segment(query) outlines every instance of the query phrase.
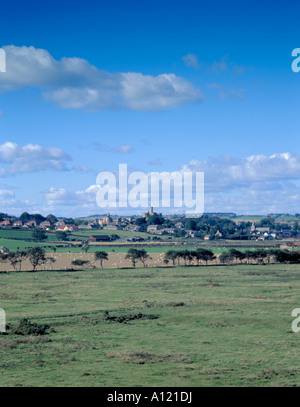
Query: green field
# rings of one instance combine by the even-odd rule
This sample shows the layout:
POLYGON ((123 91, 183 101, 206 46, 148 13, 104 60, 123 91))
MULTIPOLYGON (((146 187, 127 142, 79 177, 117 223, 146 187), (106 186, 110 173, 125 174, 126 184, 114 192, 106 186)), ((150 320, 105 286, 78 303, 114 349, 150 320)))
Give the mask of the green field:
POLYGON ((49 251, 48 245, 52 245, 48 243, 37 243, 37 242, 21 240, 11 239, 0 238, 0 246, 3 246, 7 248, 11 251, 14 251, 19 249, 23 249, 31 247, 38 246, 44 247, 46 251, 49 251))
POLYGON ((255 223, 260 221, 263 219, 269 218, 275 221, 275 223, 285 222, 287 223, 291 223, 296 221, 300 221, 299 216, 289 215, 274 216, 268 217, 270 216, 252 215, 245 215, 243 216, 238 216, 233 220, 238 221, 249 222, 253 222, 255 223))
POLYGON ((7 312, 7 323, 13 327, 23 317, 27 317, 33 322, 50 324, 55 330, 46 337, 19 336, 10 334, 0 336, 1 386, 272 386, 300 386, 299 348, 300 334, 291 332, 292 310, 300 306, 300 270, 298 265, 275 265, 255 266, 234 266, 183 267, 156 269, 101 270, 70 272, 50 272, 1 274, 0 306, 7 312), (128 323, 108 322, 103 319, 105 309, 115 316, 134 313, 153 314, 159 318, 133 321, 128 323), (176 302, 184 302, 185 306, 174 306, 176 302))
MULTIPOLYGON (((68 234, 69 241, 58 241, 55 232, 47 232, 46 234, 47 238, 41 242, 32 241, 32 231, 26 231, 15 229, 4 229, 0 231, 0 245, 5 247, 12 251, 36 246, 41 246, 47 251, 52 251, 51 247, 56 246, 57 252, 79 252, 83 250, 77 247, 72 247, 73 243, 72 240, 83 241, 87 239, 92 235, 109 235, 118 234, 118 236, 122 238, 129 237, 134 237, 138 236, 147 239, 154 237, 146 233, 125 231, 110 231, 96 230, 73 232, 68 234)), ((91 247, 90 251, 100 250, 97 247, 91 247)), ((108 248, 107 251, 111 251, 113 249, 108 248)))
POLYGON ((82 230, 74 232, 72 232, 71 237, 79 240, 83 240, 86 239, 92 235, 106 235, 110 236, 114 234, 118 235, 120 238, 137 236, 146 239, 152 238, 153 236, 154 235, 142 232, 134 232, 122 230, 99 230, 95 229, 97 230, 82 230))
POLYGON ((31 231, 27 231, 10 229, 3 229, 1 230, 0 231, 0 238, 4 238, 21 239, 31 239, 32 237, 32 233, 31 231))

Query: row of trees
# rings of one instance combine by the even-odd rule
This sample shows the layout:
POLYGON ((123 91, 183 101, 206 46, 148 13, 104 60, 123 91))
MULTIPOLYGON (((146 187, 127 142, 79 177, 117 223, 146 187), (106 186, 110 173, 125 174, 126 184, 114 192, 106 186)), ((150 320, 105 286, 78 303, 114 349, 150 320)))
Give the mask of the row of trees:
MULTIPOLYGON (((300 252, 286 250, 274 249, 264 250, 266 249, 248 250, 242 252, 236 249, 231 249, 222 253, 219 257, 219 262, 222 264, 244 263, 245 259, 247 264, 264 264, 273 261, 277 263, 289 263, 300 264, 300 252)), ((27 258, 32 266, 32 271, 36 271, 38 267, 48 262, 55 262, 55 259, 46 256, 45 250, 37 246, 24 250, 18 250, 14 252, 0 254, 0 262, 9 262, 15 271, 22 272, 22 264, 27 258)), ((194 261, 199 265, 203 262, 207 265, 209 261, 214 261, 216 257, 212 251, 204 248, 198 248, 195 250, 169 250, 165 253, 164 260, 165 265, 172 261, 173 266, 180 265, 181 259, 185 266, 192 263, 194 261)), ((138 249, 130 248, 124 258, 129 259, 135 269, 138 260, 142 263, 145 268, 147 266, 146 261, 151 258, 145 249, 138 249)), ((108 253, 104 251, 96 251, 94 255, 95 260, 99 262, 102 269, 103 263, 108 260, 108 253)), ((72 265, 82 267, 88 264, 88 260, 77 259, 72 262, 72 265)))
MULTIPOLYGON (((266 249, 248 250, 243 252, 236 249, 232 249, 223 252, 219 257, 219 262, 222 264, 244 263, 246 261, 247 264, 258 264, 269 263, 272 261, 276 263, 293 263, 295 264, 300 263, 300 252, 286 250, 274 249, 264 250, 266 249)), ((217 258, 212 251, 207 249, 199 248, 194 251, 184 250, 170 250, 165 253, 164 261, 167 265, 171 261, 174 265, 180 265, 180 260, 183 260, 185 265, 189 264, 193 261, 200 265, 203 261, 207 265, 209 261, 213 261, 217 258)))
POLYGON ((55 259, 46 256, 45 250, 40 247, 33 247, 26 250, 18 250, 14 252, 6 253, 0 253, 0 262, 4 263, 9 262, 15 271, 22 271, 22 263, 28 258, 32 266, 32 271, 35 272, 38 267, 50 261, 55 263, 55 259))
POLYGON ((207 266, 208 261, 212 261, 216 258, 214 254, 211 250, 200 248, 195 249, 197 250, 190 251, 186 249, 187 250, 170 250, 165 253, 164 261, 166 265, 167 264, 171 261, 175 267, 176 261, 178 266, 179 264, 180 266, 180 260, 184 260, 184 265, 186 265, 192 262, 192 261, 196 261, 199 266, 203 260, 207 266))
POLYGON ((247 264, 251 264, 256 263, 262 264, 266 262, 270 264, 271 260, 277 263, 300 263, 300 252, 286 250, 274 249, 267 249, 269 250, 262 249, 258 249, 253 251, 249 250, 242 252, 235 249, 231 249, 222 253, 219 258, 220 263, 227 264, 238 263, 242 264, 245 259, 247 264))
MULTIPOLYGON (((127 254, 125 255, 125 259, 129 259, 131 262, 134 268, 135 268, 138 261, 140 261, 143 265, 145 267, 147 266, 146 261, 147 259, 151 259, 151 258, 145 249, 135 249, 133 248, 128 250, 127 254)), ((94 255, 95 261, 99 261, 101 268, 103 268, 103 263, 108 260, 108 253, 104 251, 98 251, 94 253, 94 255)), ((82 266, 87 266, 89 262, 89 260, 77 259, 72 261, 72 265, 75 266, 84 267, 82 266)))
MULTIPOLYGON (((195 251, 183 250, 170 250, 165 253, 164 261, 167 265, 171 260, 174 266, 176 264, 180 265, 180 260, 183 260, 185 265, 190 264, 192 260, 196 260, 199 265, 203 260, 207 266, 208 261, 212 261, 216 258, 213 252, 209 250, 199 248, 195 251)), ((144 267, 147 267, 147 261, 152 259, 145 249, 138 249, 132 248, 128 250, 124 258, 131 261, 133 267, 135 268, 138 262, 141 262, 144 267)), ((108 253, 104 251, 96 251, 95 254, 95 260, 100 262, 101 269, 103 267, 103 262, 108 260, 108 253)), ((71 263, 75 266, 79 266, 80 267, 85 266, 90 262, 87 260, 76 259, 71 263)))
MULTIPOLYGON (((270 263, 271 261, 278 263, 300 263, 300 252, 294 252, 286 250, 272 249, 267 250, 263 249, 258 249, 253 251, 249 250, 242 252, 236 249, 232 249, 223 252, 219 257, 219 262, 222 264, 242 264, 246 260, 246 264, 264 264, 265 262, 270 263)), ((202 248, 198 248, 195 250, 169 250, 165 253, 164 260, 165 265, 171 262, 171 264, 180 266, 182 260, 185 266, 194 262, 196 262, 198 266, 204 263, 206 265, 217 258, 214 253, 210 250, 202 248)), ((151 258, 145 249, 138 249, 130 248, 125 256, 125 259, 129 259, 131 262, 134 269, 139 261, 146 267, 147 265, 147 260, 151 258)), ((103 267, 103 262, 108 260, 108 253, 103 251, 95 252, 95 260, 100 262, 101 269, 103 267)), ((72 264, 76 266, 84 266, 88 264, 89 260, 78 260, 73 260, 72 264)))
POLYGON ((134 268, 136 267, 136 263, 140 260, 145 268, 147 266, 146 261, 147 259, 151 259, 151 258, 145 249, 137 249, 131 248, 131 250, 130 248, 125 256, 125 259, 129 259, 131 262, 134 268))

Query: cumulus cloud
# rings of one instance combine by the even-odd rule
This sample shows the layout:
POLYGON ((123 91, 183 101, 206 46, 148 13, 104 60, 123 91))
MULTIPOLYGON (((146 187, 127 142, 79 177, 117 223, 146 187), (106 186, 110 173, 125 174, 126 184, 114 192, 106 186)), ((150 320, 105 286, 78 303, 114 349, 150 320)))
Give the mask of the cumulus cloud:
POLYGON ((101 70, 92 65, 86 60, 74 57, 55 60, 47 50, 24 46, 20 47, 11 45, 5 47, 7 64, 7 73, 0 76, 0 91, 9 91, 26 86, 36 87, 42 90, 44 99, 54 102, 60 107, 65 108, 94 110, 123 108, 133 110, 144 110, 157 111, 179 106, 188 102, 201 100, 201 93, 190 81, 171 73, 164 73, 157 76, 145 75, 136 72, 112 73, 101 70))
POLYGON ((244 213, 245 214, 262 214, 278 212, 299 212, 300 200, 300 190, 299 186, 300 176, 300 155, 289 153, 277 153, 268 156, 264 155, 254 155, 241 159, 236 159, 230 156, 225 156, 218 158, 211 158, 205 161, 193 160, 181 167, 181 171, 203 171, 205 174, 205 210, 212 212, 216 211, 244 213))
POLYGON ((70 206, 79 205, 84 206, 89 204, 93 204, 96 208, 96 195, 99 188, 97 185, 93 185, 81 191, 76 191, 72 192, 64 188, 54 189, 56 188, 51 188, 44 192, 44 196, 48 205, 53 206, 70 206))
POLYGON ((205 194, 205 210, 209 212, 234 212, 240 214, 263 214, 263 215, 271 213, 299 213, 300 197, 300 189, 293 187, 293 192, 284 186, 278 190, 273 190, 257 191, 250 189, 241 189, 239 195, 233 195, 221 193, 215 194, 205 194))
POLYGON ((39 209, 36 204, 37 203, 30 200, 18 200, 15 195, 15 188, 7 186, 1 186, 0 191, 0 212, 6 213, 10 213, 14 214, 17 213, 21 213, 25 211, 31 211, 37 213, 39 209))
POLYGON ((220 158, 214 158, 204 161, 193 160, 182 166, 181 171, 201 171, 205 172, 206 186, 211 190, 215 190, 232 189, 241 186, 252 185, 264 182, 276 182, 290 180, 296 180, 300 178, 300 155, 289 153, 277 153, 269 156, 263 155, 254 155, 241 159, 235 159, 230 156, 224 156, 220 158))
POLYGON ((29 144, 22 146, 12 142, 8 141, 0 145, 0 162, 3 166, 0 170, 0 176, 14 175, 18 173, 26 173, 49 170, 62 171, 68 171, 67 162, 71 160, 71 157, 60 149, 56 147, 50 147, 46 148, 36 144, 29 144))
POLYGON ((12 190, 6 189, 0 189, 0 204, 1 206, 5 205, 10 206, 16 202, 15 198, 15 194, 12 190))
MULTIPOLYGON (((205 171, 205 212, 233 212, 246 214, 280 212, 299 212, 300 200, 300 156, 292 153, 277 153, 269 156, 263 155, 254 155, 241 159, 236 159, 230 156, 224 156, 220 158, 212 158, 205 161, 194 160, 180 167, 180 171, 205 171)), ((69 191, 64 188, 58 189, 52 188, 45 192, 45 197, 47 204, 54 208, 58 206, 73 207, 79 210, 88 209, 94 213, 100 210, 96 204, 96 194, 99 187, 95 184, 81 191, 69 191)), ((167 213, 178 212, 178 208, 166 208, 167 213)), ((134 210, 130 207, 121 209, 125 213, 134 210)), ((146 176, 150 177, 150 171, 146 176)))

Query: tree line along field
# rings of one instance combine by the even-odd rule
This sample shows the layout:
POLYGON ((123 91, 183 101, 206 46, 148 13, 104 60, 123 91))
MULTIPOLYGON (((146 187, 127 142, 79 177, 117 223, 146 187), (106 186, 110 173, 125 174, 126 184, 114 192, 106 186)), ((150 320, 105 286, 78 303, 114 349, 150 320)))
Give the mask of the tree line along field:
POLYGON ((6 311, 9 328, 6 335, 0 335, 1 386, 298 386, 300 382, 299 345, 300 335, 291 331, 292 310, 300 306, 299 294, 300 284, 299 265, 288 264, 272 265, 253 265, 186 267, 86 270, 74 272, 50 272, 1 274, 0 306, 6 311), (49 325, 48 335, 18 335, 14 329, 23 317, 34 323, 49 325), (111 319, 105 319, 106 311, 111 319))

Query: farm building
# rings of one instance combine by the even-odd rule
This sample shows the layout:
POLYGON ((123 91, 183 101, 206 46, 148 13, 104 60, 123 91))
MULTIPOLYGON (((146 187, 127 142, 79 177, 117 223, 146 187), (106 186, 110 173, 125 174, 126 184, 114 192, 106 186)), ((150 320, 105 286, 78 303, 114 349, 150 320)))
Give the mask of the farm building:
POLYGON ((94 236, 90 236, 90 239, 89 237, 88 242, 95 242, 110 241, 110 237, 107 235, 92 235, 94 236))
POLYGON ((103 227, 104 230, 122 230, 122 227, 114 224, 110 224, 108 225, 103 227))
POLYGON ((142 229, 139 225, 135 225, 129 224, 131 225, 127 225, 125 228, 126 231, 140 232, 142 229))
POLYGON ((147 228, 147 232, 150 233, 162 233, 159 230, 160 226, 159 228, 159 225, 149 225, 147 228))

